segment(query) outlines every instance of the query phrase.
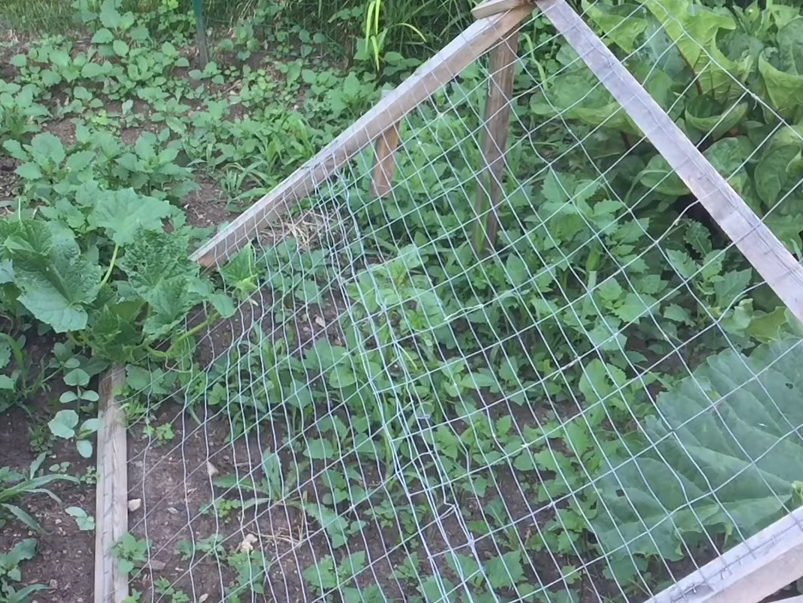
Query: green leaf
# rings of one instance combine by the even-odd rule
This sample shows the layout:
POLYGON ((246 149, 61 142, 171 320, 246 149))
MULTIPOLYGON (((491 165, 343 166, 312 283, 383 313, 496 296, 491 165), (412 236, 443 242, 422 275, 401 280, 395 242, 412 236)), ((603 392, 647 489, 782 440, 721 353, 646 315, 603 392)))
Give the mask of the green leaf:
POLYGON ((6 239, 5 244, 13 263, 16 284, 23 294, 18 299, 36 318, 49 325, 58 333, 82 329, 86 327, 88 316, 84 306, 94 301, 98 293, 101 277, 101 268, 83 255, 71 233, 61 230, 54 234, 49 225, 38 221, 20 222, 20 229, 16 234, 6 239))
POLYGON ((799 17, 784 25, 778 32, 776 38, 778 49, 770 48, 764 51, 759 58, 759 72, 762 77, 769 103, 783 118, 795 122, 803 115, 803 17, 799 17))
POLYGON ((748 358, 731 349, 711 357, 675 387, 660 394, 656 403, 660 414, 642 420, 643 442, 628 445, 633 456, 613 457, 602 466, 599 492, 604 503, 591 523, 602 550, 613 555, 659 555, 671 561, 682 558, 682 540, 690 547, 701 540, 732 535, 735 525, 746 538, 786 513, 785 505, 798 505, 792 500, 800 478, 799 468, 803 462, 803 444, 789 425, 803 425, 803 408, 800 404, 803 382, 797 351, 800 339, 760 345, 748 358))
POLYGON ((106 44, 110 43, 114 40, 114 36, 110 30, 106 28, 102 28, 96 31, 91 40, 91 43, 96 44, 106 44))
POLYGON ((529 276, 527 267, 524 261, 515 253, 511 253, 508 257, 505 265, 508 277, 512 286, 517 287, 522 285, 528 280, 529 276))
POLYGON ((686 122, 711 139, 716 141, 743 121, 748 112, 749 104, 745 101, 732 104, 723 104, 710 97, 700 95, 695 97, 687 104, 685 114, 686 122))
POLYGON ((234 289, 238 297, 242 299, 248 296, 257 290, 257 283, 258 273, 255 263, 255 254, 253 246, 249 243, 235 254, 226 264, 219 269, 222 278, 226 286, 234 289))
POLYGON ((736 30, 736 23, 732 15, 726 12, 704 8, 689 0, 641 0, 646 8, 661 22, 664 31, 674 43, 684 60, 696 77, 695 81, 703 94, 711 93, 719 100, 729 100, 741 97, 744 89, 739 83, 746 80, 752 69, 754 62, 750 53, 745 51, 736 60, 732 60, 724 55, 717 45, 717 41, 720 30, 736 30))
POLYGON ((46 132, 35 135, 31 142, 31 147, 35 158, 39 161, 45 159, 50 161, 59 166, 64 160, 66 155, 62 144, 59 138, 54 135, 46 132))
POLYGON ((39 166, 35 163, 24 163, 16 168, 15 172, 22 178, 28 180, 39 180, 43 178, 43 175, 39 166))
POLYGON ((76 442, 76 446, 79 453, 83 458, 89 458, 92 456, 93 448, 91 441, 81 439, 76 442))
MULTIPOLYGON (((765 150, 755 170, 755 188, 761 200, 771 207, 777 202, 781 195, 789 192, 786 186, 789 176, 789 169, 791 162, 799 156, 801 144, 795 145, 772 145, 765 150)), ((793 182, 792 188, 799 183, 793 182)))
POLYGON ((122 40, 118 39, 115 39, 112 44, 112 47, 114 51, 118 56, 122 57, 128 54, 129 50, 128 44, 122 40))
POLYGON ((151 197, 138 195, 133 189, 128 189, 105 192, 99 198, 94 210, 88 217, 89 224, 95 228, 102 228, 106 230, 113 241, 119 245, 126 245, 134 242, 136 236, 140 230, 147 231, 161 231, 163 227, 162 220, 170 216, 174 210, 168 202, 151 197))
POLYGON ((636 4, 623 4, 616 6, 607 6, 600 3, 583 0, 582 6, 584 11, 609 38, 627 53, 635 52, 636 41, 645 31, 649 24, 643 13, 643 9, 636 4))
POLYGON ((69 386, 77 386, 82 387, 88 385, 90 377, 85 371, 79 368, 75 368, 66 373, 63 378, 65 384, 69 386))
POLYGON ((735 304, 741 296, 745 294, 746 290, 752 279, 752 270, 749 268, 741 271, 731 271, 726 273, 714 283, 714 288, 717 298, 718 305, 722 308, 735 304))
POLYGON ((305 455, 312 459, 321 460, 332 458, 334 454, 334 447, 329 439, 321 438, 309 440, 305 450, 305 455))
POLYGON ((60 438, 69 439, 73 438, 75 434, 74 428, 77 426, 79 419, 77 412, 72 409, 59 411, 52 420, 48 423, 51 433, 55 436, 60 438))
POLYGON ((222 318, 230 318, 236 314, 236 308, 231 298, 224 293, 213 293, 206 298, 212 305, 222 318))

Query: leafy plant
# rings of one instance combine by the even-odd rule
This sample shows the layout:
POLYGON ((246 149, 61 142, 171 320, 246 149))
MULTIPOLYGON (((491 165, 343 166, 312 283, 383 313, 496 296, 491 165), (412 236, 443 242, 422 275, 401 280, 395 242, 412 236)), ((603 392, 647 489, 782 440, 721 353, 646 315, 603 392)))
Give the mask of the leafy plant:
POLYGON ((657 414, 643 420, 640 427, 640 442, 632 456, 615 458, 603 467, 600 492, 605 509, 591 522, 602 550, 615 556, 616 578, 623 582, 644 568, 638 560, 657 556, 669 560, 680 560, 684 546, 692 547, 720 534, 729 543, 761 529, 801 502, 801 486, 796 473, 794 459, 803 458, 803 446, 788 426, 799 421, 798 391, 803 387, 794 353, 801 341, 793 339, 758 346, 748 357, 730 349, 711 357, 680 383, 657 397, 657 414))
POLYGON ((45 585, 37 584, 24 586, 20 588, 14 583, 22 582, 22 575, 19 567, 20 563, 33 559, 36 553, 37 543, 36 539, 26 539, 12 546, 10 551, 0 553, 0 599, 5 603, 28 603, 30 596, 36 592, 48 589, 45 585))
POLYGON ((53 499, 56 503, 61 504, 61 500, 50 490, 45 487, 58 481, 77 483, 76 479, 70 476, 53 474, 37 475, 46 457, 44 453, 36 458, 25 473, 20 473, 13 471, 8 467, 0 467, 0 514, 0 525, 5 525, 9 518, 13 518, 21 522, 32 531, 40 532, 41 528, 37 521, 27 512, 14 502, 26 495, 33 494, 43 494, 53 499))

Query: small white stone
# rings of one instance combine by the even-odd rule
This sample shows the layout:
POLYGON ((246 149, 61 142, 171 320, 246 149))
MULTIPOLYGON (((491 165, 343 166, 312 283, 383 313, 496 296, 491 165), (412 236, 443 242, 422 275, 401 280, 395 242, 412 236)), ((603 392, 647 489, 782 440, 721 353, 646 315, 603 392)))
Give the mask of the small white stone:
POLYGON ((130 512, 134 512, 140 509, 142 505, 142 500, 140 499, 132 499, 128 501, 128 508, 130 512))

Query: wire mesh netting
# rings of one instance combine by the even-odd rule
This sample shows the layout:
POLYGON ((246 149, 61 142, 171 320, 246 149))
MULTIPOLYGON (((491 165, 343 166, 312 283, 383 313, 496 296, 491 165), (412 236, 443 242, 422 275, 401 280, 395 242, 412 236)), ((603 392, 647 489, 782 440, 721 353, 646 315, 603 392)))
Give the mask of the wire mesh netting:
MULTIPOLYGON (((536 13, 520 29, 500 206, 481 209, 487 180, 480 177, 489 75, 486 56, 458 74, 402 120, 391 190, 379 199, 370 191, 375 149, 365 148, 286 217, 268 224, 220 270, 224 283, 241 302, 236 315, 201 334, 192 352, 205 371, 127 371, 128 384, 141 392, 126 401, 130 417, 141 412, 130 457, 131 497, 142 500, 130 520, 131 533, 147 542, 147 562, 132 578, 141 600, 168 600, 180 588, 197 601, 554 601, 644 600, 797 507, 802 453, 798 325, 583 62, 536 13), (499 225, 495 241, 476 246, 491 214, 499 225)), ((587 6, 584 16, 716 168, 790 248, 799 250, 801 162, 800 101, 770 77, 746 81, 751 53, 727 57, 710 42, 730 28, 721 12, 707 30, 657 0, 630 7, 587 6), (747 130, 732 131, 750 113, 747 130)), ((802 23, 777 10, 762 17, 775 28, 778 50, 757 59, 781 74, 802 23)))

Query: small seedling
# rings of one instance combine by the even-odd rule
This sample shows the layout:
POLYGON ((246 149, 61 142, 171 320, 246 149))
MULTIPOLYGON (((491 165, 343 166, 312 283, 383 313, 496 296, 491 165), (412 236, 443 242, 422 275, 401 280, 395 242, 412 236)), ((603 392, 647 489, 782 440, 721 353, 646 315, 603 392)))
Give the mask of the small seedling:
POLYGON ((84 510, 79 507, 73 507, 75 506, 64 509, 66 513, 75 519, 76 523, 80 531, 94 531, 95 527, 95 521, 93 516, 87 514, 84 510))

